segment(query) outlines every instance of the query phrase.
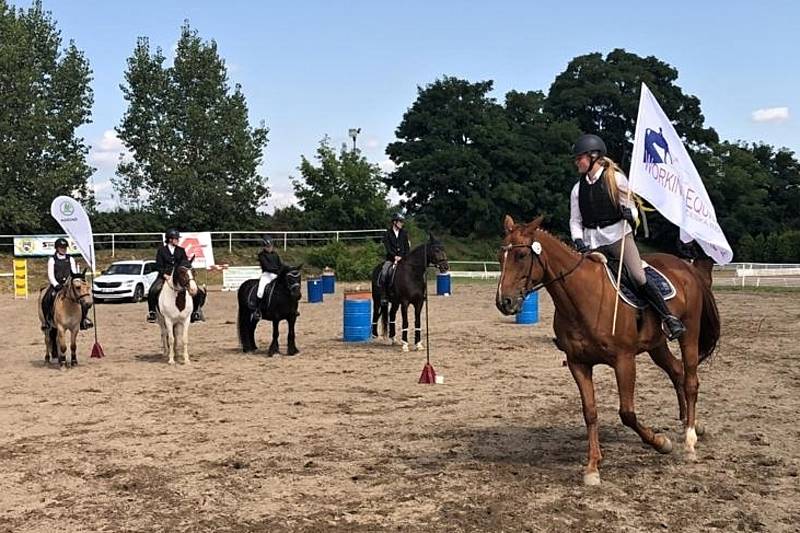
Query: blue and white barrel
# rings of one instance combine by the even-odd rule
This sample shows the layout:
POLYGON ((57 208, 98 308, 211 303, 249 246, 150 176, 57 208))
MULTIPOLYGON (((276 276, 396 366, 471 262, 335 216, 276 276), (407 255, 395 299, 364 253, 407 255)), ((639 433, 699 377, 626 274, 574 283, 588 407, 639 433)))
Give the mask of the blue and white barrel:
POLYGON ((322 280, 319 278, 309 278, 307 281, 308 303, 319 303, 323 302, 323 291, 322 280))
POLYGON ((372 300, 354 295, 351 297, 345 295, 344 301, 343 318, 343 340, 346 342, 362 342, 370 340, 371 336, 371 322, 372 300))
POLYGON ((538 307, 538 292, 531 292, 524 299, 521 311, 516 316, 516 323, 528 325, 538 323, 539 318, 538 307))
POLYGON ((322 285, 324 294, 335 294, 335 272, 330 269, 325 269, 322 274, 322 285))
POLYGON ((444 296, 451 296, 451 277, 449 272, 441 273, 437 273, 437 295, 444 296))

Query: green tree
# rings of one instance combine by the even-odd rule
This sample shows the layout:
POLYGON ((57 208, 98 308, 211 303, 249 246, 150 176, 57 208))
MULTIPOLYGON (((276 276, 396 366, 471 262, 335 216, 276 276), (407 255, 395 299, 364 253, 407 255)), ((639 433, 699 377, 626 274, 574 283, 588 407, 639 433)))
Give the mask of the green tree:
POLYGON ((35 1, 30 8, 15 10, 4 0, 0 0, 0 112, 0 188, 3 198, 0 202, 0 233, 21 233, 56 229, 49 214, 51 201, 58 195, 67 194, 92 207, 92 194, 86 182, 94 170, 86 164, 87 147, 76 132, 80 126, 89 122, 93 94, 90 86, 91 72, 85 56, 72 41, 63 49, 61 35, 50 13, 43 10, 41 1, 35 1))
POLYGON ((718 136, 714 130, 705 126, 699 99, 691 95, 686 95, 676 83, 678 71, 666 63, 652 56, 644 58, 621 49, 615 49, 604 58, 599 52, 576 57, 570 61, 565 71, 558 75, 549 90, 546 108, 554 117, 564 120, 575 120, 582 131, 601 135, 608 146, 610 156, 628 169, 638 109, 641 83, 645 82, 656 97, 667 116, 673 121, 678 132, 691 149, 706 147, 718 141, 718 136))
POLYGON ((187 229, 231 229, 255 218, 257 208, 262 207, 269 194, 265 179, 258 172, 269 132, 263 123, 257 128, 250 127, 246 102, 240 86, 229 87, 226 67, 214 41, 206 42, 186 23, 182 28, 173 66, 165 66, 165 58, 160 48, 151 53, 148 38, 139 38, 125 74, 126 83, 120 87, 129 106, 117 130, 118 136, 132 153, 132 162, 120 161, 114 181, 116 189, 127 203, 151 210, 172 223, 187 229))
POLYGON ((388 146, 387 153, 397 166, 386 182, 405 196, 404 206, 417 215, 421 224, 438 229, 445 229, 457 235, 493 235, 499 233, 502 216, 507 213, 525 219, 543 213, 551 216, 558 230, 565 230, 568 217, 568 196, 574 173, 570 167, 569 147, 579 131, 573 124, 556 120, 544 110, 544 95, 539 92, 508 92, 503 106, 489 96, 493 81, 471 82, 450 77, 445 77, 419 89, 417 99, 405 114, 396 134, 399 140, 388 146))
POLYGON ((365 229, 383 225, 387 219, 388 205, 386 198, 387 190, 382 181, 382 174, 379 167, 368 162, 359 150, 349 150, 343 145, 338 155, 330 145, 327 136, 320 143, 315 155, 316 165, 303 155, 300 167, 301 179, 293 179, 293 186, 299 205, 304 211, 304 220, 308 227, 319 230, 338 229, 365 229))

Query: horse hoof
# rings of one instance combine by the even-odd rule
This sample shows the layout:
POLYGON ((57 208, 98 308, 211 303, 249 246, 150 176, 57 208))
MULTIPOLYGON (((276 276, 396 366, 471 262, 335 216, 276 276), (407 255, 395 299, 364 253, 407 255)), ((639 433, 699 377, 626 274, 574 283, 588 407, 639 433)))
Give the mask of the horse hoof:
POLYGON ((291 349, 293 350, 289 350, 287 353, 288 356, 294 356, 300 353, 298 349, 291 349))
POLYGON ((72 360, 70 364, 71 367, 77 367, 78 365, 78 361, 76 360, 72 360))
POLYGON ((175 365, 175 361, 173 360, 169 360, 168 363, 169 365, 173 366, 175 365))
POLYGON ((406 343, 404 343, 401 348, 402 352, 409 352, 409 345, 406 343))
POLYGON ((699 422, 695 422, 695 432, 697 436, 701 436, 705 435, 706 431, 705 425, 699 422))
POLYGON ((686 460, 689 462, 694 463, 698 462, 698 458, 697 454, 695 450, 686 450, 686 460))
POLYGON ((593 473, 588 473, 584 475, 583 482, 584 480, 584 485, 589 486, 598 486, 601 482, 599 472, 591 472, 593 473))
POLYGON ((656 435, 656 445, 655 447, 658 452, 662 454, 667 454, 671 453, 673 449, 673 445, 670 439, 663 435, 656 435), (664 440, 659 443, 659 437, 664 440))

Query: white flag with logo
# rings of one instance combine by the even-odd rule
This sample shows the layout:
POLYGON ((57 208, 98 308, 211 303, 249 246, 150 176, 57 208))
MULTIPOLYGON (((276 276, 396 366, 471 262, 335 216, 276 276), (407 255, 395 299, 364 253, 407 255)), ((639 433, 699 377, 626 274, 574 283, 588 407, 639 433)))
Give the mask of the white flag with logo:
POLYGON ((681 228, 681 239, 685 242, 694 239, 710 257, 720 264, 729 263, 733 257, 732 249, 717 221, 715 211, 701 179, 684 145, 671 123, 646 85, 642 83, 629 179, 631 190, 650 202, 664 217, 681 228))
POLYGON ((87 214, 82 205, 71 197, 65 196, 59 196, 51 203, 51 214, 59 223, 63 229, 74 242, 83 257, 91 267, 93 273, 96 271, 92 228, 87 214))

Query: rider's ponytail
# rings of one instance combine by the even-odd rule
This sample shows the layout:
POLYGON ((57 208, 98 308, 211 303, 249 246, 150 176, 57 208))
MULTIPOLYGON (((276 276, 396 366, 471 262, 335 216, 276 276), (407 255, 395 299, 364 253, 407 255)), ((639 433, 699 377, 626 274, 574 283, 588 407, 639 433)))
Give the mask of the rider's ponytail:
POLYGON ((616 176, 617 171, 621 172, 621 169, 611 158, 603 156, 598 162, 604 167, 603 177, 606 181, 607 189, 611 200, 615 207, 619 205, 619 189, 617 185, 616 176))

